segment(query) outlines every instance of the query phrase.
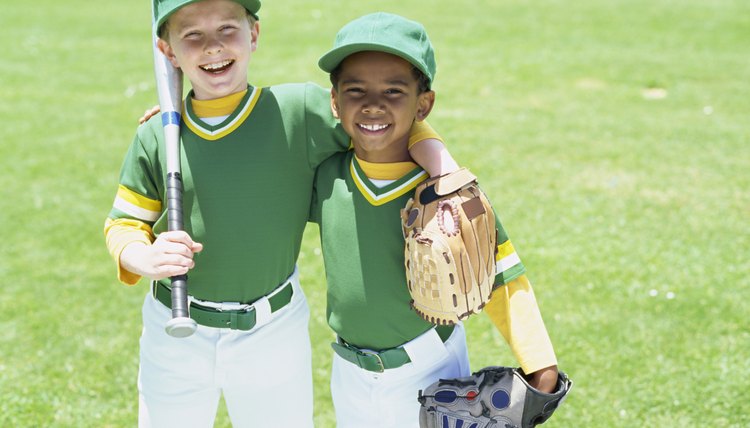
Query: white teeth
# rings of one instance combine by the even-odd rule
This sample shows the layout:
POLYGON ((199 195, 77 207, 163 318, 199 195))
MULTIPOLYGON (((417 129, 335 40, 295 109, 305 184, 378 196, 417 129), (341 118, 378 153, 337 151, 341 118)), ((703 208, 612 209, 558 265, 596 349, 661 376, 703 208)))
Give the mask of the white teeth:
POLYGON ((201 68, 202 68, 209 71, 216 70, 223 68, 227 66, 233 62, 230 60, 226 60, 217 63, 209 64, 201 66, 201 68))
POLYGON ((389 126, 386 124, 360 124, 359 126, 370 131, 378 131, 386 128, 389 126))

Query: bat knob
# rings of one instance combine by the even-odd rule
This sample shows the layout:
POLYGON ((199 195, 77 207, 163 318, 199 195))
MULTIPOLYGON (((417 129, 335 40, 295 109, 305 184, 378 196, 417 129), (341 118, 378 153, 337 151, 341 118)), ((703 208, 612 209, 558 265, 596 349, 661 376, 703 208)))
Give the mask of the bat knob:
POLYGON ((168 321, 165 327, 166 333, 173 337, 182 338, 190 336, 196 331, 197 327, 197 323, 192 319, 188 317, 176 317, 178 318, 173 318, 168 321))

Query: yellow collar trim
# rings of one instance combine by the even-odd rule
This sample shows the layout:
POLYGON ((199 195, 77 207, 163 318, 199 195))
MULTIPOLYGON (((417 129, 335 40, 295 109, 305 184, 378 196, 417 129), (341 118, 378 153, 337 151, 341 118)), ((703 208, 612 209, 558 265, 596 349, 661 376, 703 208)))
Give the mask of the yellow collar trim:
POLYGON ((370 181, 367 177, 361 176, 354 164, 358 161, 353 157, 350 164, 350 173, 356 186, 362 195, 371 205, 378 206, 383 205, 398 198, 403 195, 411 191, 428 178, 428 174, 423 170, 416 174, 400 185, 383 193, 378 193, 368 187, 365 181, 370 181))
POLYGON ((369 179, 382 180, 395 180, 400 178, 417 167, 416 163, 408 161, 404 162, 384 163, 374 163, 365 161, 355 156, 362 170, 369 179))
MULTIPOLYGON (((259 98, 262 91, 260 88, 253 88, 253 91, 245 105, 241 107, 242 109, 236 117, 224 126, 213 131, 206 128, 192 119, 191 115, 187 114, 183 116, 185 123, 190 130, 200 137, 206 140, 213 141, 217 140, 231 133, 239 127, 251 113, 259 98)), ((235 108, 241 108, 239 106, 235 108)))
POLYGON ((237 107, 247 92, 247 88, 243 91, 220 98, 209 100, 200 100, 192 99, 190 100, 194 114, 200 118, 204 118, 230 115, 237 107))

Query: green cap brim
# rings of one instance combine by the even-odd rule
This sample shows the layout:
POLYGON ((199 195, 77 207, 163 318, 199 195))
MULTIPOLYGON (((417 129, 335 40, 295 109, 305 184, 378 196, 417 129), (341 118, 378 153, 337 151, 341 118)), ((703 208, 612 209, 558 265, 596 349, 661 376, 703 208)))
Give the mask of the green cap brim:
POLYGON ((395 55, 404 59, 416 67, 427 76, 431 77, 432 73, 421 65, 422 61, 409 55, 402 51, 389 46, 375 43, 359 43, 355 44, 351 44, 335 48, 323 55, 319 60, 318 64, 321 69, 329 73, 333 71, 344 59, 351 55, 359 52, 370 51, 383 52, 395 55))

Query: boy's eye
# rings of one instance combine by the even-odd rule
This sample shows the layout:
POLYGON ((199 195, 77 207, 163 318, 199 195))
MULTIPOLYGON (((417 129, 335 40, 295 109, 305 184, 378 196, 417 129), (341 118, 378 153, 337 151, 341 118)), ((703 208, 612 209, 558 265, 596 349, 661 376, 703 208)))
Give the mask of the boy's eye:
POLYGON ((346 93, 354 95, 363 94, 364 92, 365 91, 361 88, 357 87, 350 87, 345 90, 346 93))
POLYGON ((398 88, 390 88, 385 91, 385 94, 390 95, 396 95, 403 94, 404 92, 404 91, 398 88))

